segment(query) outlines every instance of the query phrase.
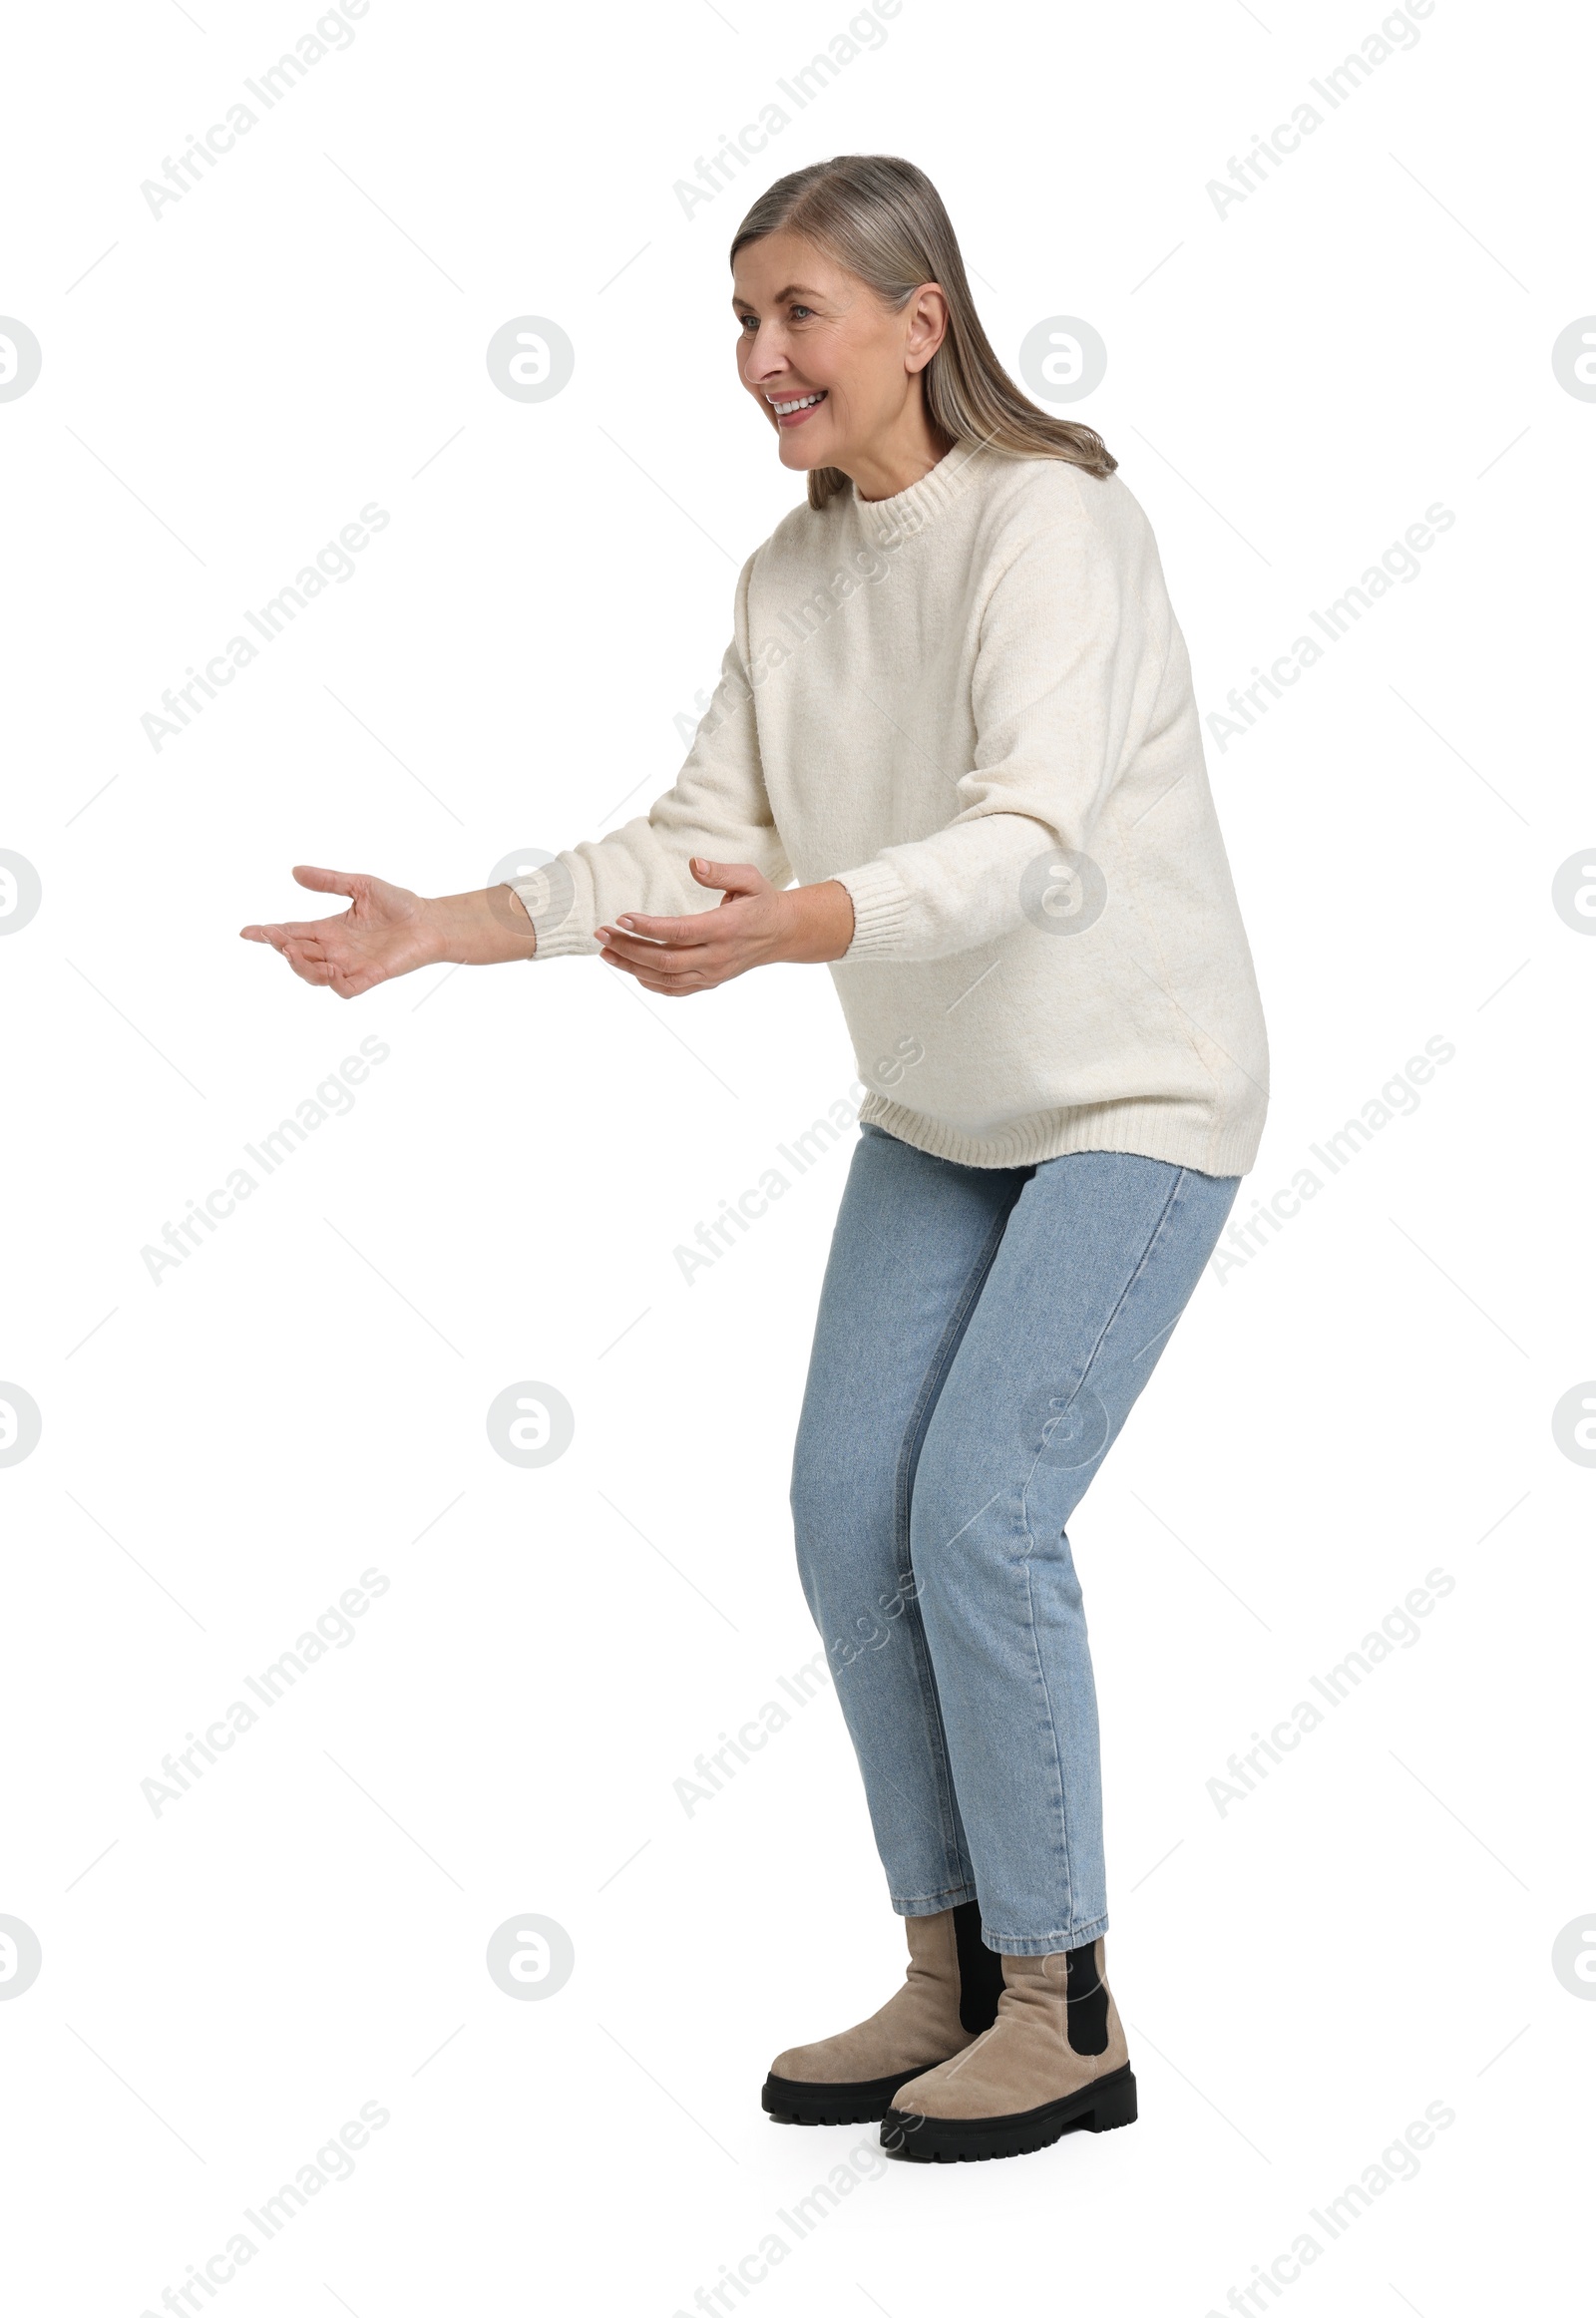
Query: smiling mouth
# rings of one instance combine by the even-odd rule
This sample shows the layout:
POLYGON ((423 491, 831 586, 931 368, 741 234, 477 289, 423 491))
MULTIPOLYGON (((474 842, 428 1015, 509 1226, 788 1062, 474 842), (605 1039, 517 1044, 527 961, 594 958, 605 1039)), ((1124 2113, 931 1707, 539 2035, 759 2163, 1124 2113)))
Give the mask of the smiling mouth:
POLYGON ((784 399, 767 398, 771 409, 778 422, 803 416, 825 399, 826 390, 819 390, 808 394, 784 399))

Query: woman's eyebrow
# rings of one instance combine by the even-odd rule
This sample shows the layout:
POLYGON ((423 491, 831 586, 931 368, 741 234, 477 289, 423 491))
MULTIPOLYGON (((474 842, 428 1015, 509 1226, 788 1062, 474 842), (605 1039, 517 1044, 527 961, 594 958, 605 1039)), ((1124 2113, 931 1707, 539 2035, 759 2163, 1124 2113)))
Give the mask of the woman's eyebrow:
MULTIPOLYGON (((792 298, 814 299, 822 294, 801 284, 788 285, 775 293, 772 302, 779 303, 792 298)), ((751 301, 739 293, 733 292, 731 301, 735 304, 751 305, 751 301)))

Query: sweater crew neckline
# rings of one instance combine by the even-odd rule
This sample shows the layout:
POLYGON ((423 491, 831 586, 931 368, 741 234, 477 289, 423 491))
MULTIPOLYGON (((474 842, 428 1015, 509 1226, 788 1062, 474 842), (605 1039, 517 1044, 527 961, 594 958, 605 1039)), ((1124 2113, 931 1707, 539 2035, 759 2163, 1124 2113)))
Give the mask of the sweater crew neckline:
POLYGON ((858 522, 866 537, 881 546, 921 532, 950 506, 976 477, 974 470, 993 456, 985 444, 960 443, 956 443, 919 481, 882 500, 864 501, 853 484, 849 484, 858 522))

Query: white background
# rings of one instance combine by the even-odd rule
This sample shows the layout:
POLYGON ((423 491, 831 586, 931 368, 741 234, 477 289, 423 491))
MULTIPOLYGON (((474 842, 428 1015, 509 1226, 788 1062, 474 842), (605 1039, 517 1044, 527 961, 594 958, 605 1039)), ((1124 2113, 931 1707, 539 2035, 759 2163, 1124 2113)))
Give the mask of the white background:
POLYGON ((306 6, 132 1, 29 14, 11 33, 1 302, 43 345, 39 383, 0 409, 8 690, 2 844, 37 866, 44 905, 3 944, 9 1229, 0 1366, 43 1410, 41 1445, 3 1472, 5 1837, 0 1906, 38 1934, 44 1969, 1 2013, 0 2158, 18 2308, 134 2318, 208 2258, 368 2101, 391 2122, 213 2300, 227 2312, 683 2311, 774 2228, 792 2250, 746 2298, 758 2311, 1063 2309, 1201 2317, 1284 2249, 1431 2102, 1456 2113, 1422 2160, 1280 2295, 1295 2313, 1563 2307, 1593 2011, 1553 1976, 1553 1937, 1596 1904, 1587 1832, 1591 1473, 1556 1448, 1550 1410, 1596 1368, 1587 1250, 1590 984, 1596 951, 1552 910, 1553 872, 1592 837, 1586 702, 1592 406, 1557 384, 1552 341, 1596 305, 1588 204, 1590 30, 1574 11, 1444 1, 1263 188, 1219 217, 1205 187, 1382 21, 1376 5, 980 9, 913 0, 736 185, 686 218, 672 189, 849 18, 731 1, 553 12, 387 1, 159 219, 139 189, 316 20, 306 6), (1107 379, 1084 404, 1153 520, 1207 714, 1439 500, 1456 524, 1289 697, 1209 760, 1273 1036, 1274 1105, 1244 1214, 1435 1035, 1457 1049, 1431 1086, 1245 1267, 1203 1287, 1076 1522, 1104 1715, 1114 1977, 1143 2093, 1139 2127, 1000 2165, 873 2170, 803 2241, 773 2218, 874 2133, 777 2129, 757 2107, 770 2056, 875 2008, 903 1959, 831 1691, 689 1817, 672 1786, 818 1650, 792 1567, 787 1461, 844 1149, 688 1287, 671 1252, 847 1087, 855 1068, 826 975, 775 969, 669 1007, 588 961, 415 976, 344 1007, 235 936, 246 920, 301 913, 290 863, 369 869, 432 894, 479 886, 506 852, 593 836, 667 787, 728 633, 735 569, 799 495, 735 382, 725 249, 746 202, 778 173, 848 150, 908 154, 943 191, 1002 360, 1048 315, 1087 317, 1109 345, 1107 379), (139 722, 371 501, 392 517, 356 567, 159 753, 139 722), (1220 1814, 1206 1785, 1437 1565, 1455 1591, 1263 1786, 1220 1814), (391 1048, 357 1097, 158 1286, 140 1256, 367 1036, 391 1048), (390 1590, 190 1792, 155 1815, 140 1786, 370 1567, 390 1590), (492 332, 525 313, 558 319, 578 350, 570 387, 535 405, 496 392, 483 359, 492 332), (516 1380, 550 1381, 577 1412, 570 1452, 533 1472, 493 1454, 486 1406, 516 1380), (570 1931, 577 1968, 548 2002, 511 2002, 483 1964, 494 1927, 532 1911, 570 1931))

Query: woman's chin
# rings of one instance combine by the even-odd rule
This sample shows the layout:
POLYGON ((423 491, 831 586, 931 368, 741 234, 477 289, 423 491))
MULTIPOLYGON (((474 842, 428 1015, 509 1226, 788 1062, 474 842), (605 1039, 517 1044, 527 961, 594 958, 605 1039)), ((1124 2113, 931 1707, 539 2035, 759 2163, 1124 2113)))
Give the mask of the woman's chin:
POLYGON ((807 472, 832 463, 827 457, 822 446, 803 440, 803 430, 793 434, 782 433, 779 443, 782 465, 795 472, 807 472))

